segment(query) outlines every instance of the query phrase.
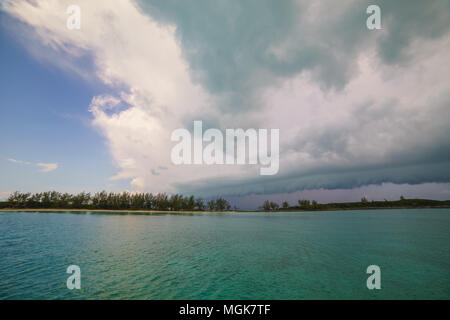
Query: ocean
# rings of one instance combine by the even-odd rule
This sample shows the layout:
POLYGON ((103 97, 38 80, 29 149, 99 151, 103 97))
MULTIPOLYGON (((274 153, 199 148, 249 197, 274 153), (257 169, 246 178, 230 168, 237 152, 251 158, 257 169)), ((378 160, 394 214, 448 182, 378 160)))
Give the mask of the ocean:
POLYGON ((363 210, 316 212, 155 214, 22 212, 0 212, 0 299, 450 299, 450 209, 394 209, 390 210, 363 210), (81 288, 70 290, 67 286, 67 268, 71 265, 79 266, 81 288), (369 265, 379 266, 381 288, 369 290, 366 282, 370 275, 366 272, 369 265))

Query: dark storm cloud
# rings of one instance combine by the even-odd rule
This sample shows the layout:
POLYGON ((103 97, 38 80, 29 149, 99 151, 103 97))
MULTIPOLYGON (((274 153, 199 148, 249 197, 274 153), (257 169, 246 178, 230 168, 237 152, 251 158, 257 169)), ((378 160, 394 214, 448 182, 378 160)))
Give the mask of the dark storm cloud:
POLYGON ((312 71, 316 79, 326 88, 342 88, 357 71, 355 63, 360 50, 373 41, 377 41, 377 48, 384 62, 392 64, 409 62, 403 50, 415 39, 439 37, 448 32, 450 24, 450 6, 448 1, 351 1, 347 2, 325 1, 274 1, 270 0, 226 1, 206 1, 147 0, 141 2, 143 8, 154 18, 175 24, 185 54, 193 71, 193 76, 213 93, 222 95, 224 101, 222 105, 223 111, 253 108, 259 99, 254 94, 257 89, 275 82, 280 78, 290 77, 304 71, 312 71), (381 7, 383 28, 386 32, 381 38, 375 39, 376 33, 368 33, 365 25, 367 17, 366 9, 369 4, 377 4, 381 7), (276 55, 277 47, 284 47, 282 55, 276 55))
MULTIPOLYGON (((175 24, 180 42, 191 69, 191 75, 213 95, 220 97, 219 108, 223 114, 261 108, 260 91, 269 86, 275 87, 284 79, 289 79, 307 71, 324 92, 343 90, 351 80, 359 74, 357 59, 369 47, 375 51, 383 68, 397 68, 391 72, 405 72, 413 63, 422 62, 413 56, 418 52, 410 52, 411 45, 445 37, 450 32, 450 1, 351 1, 347 2, 327 1, 189 1, 181 2, 173 0, 165 1, 150 0, 141 2, 145 11, 158 20, 175 24), (378 33, 366 29, 366 7, 375 3, 381 7, 383 29, 378 33)), ((369 101, 358 106, 350 119, 336 124, 316 127, 285 144, 281 150, 281 158, 284 152, 304 152, 317 159, 323 159, 330 153, 346 161, 334 165, 318 162, 317 166, 291 167, 282 175, 275 177, 260 177, 253 179, 230 178, 210 179, 193 183, 176 185, 181 191, 214 194, 234 194, 288 192, 306 189, 329 188, 352 188, 370 184, 380 184, 385 182, 418 184, 428 182, 450 182, 449 97, 446 92, 438 92, 416 114, 412 114, 396 99, 385 101, 369 101), (353 153, 353 142, 362 136, 377 137, 377 146, 372 148, 374 163, 353 153)), ((212 127, 219 127, 218 119, 204 119, 212 127)))

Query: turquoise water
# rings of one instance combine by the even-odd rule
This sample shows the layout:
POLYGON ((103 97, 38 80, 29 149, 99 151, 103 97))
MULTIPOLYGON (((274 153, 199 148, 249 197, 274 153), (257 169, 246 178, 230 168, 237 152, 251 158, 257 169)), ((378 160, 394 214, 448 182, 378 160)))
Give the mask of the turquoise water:
POLYGON ((450 209, 419 209, 415 210, 385 210, 287 213, 171 214, 137 215, 120 214, 0 212, 0 299, 417 299, 450 299, 450 209), (368 290, 366 286, 366 268, 373 264, 381 267, 381 290, 368 290), (81 290, 70 290, 66 288, 67 267, 73 264, 81 267, 81 290))

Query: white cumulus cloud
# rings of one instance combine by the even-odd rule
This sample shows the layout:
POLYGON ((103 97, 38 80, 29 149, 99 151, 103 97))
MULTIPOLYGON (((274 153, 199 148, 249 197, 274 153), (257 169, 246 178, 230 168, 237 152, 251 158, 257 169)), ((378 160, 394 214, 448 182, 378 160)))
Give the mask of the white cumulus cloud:
POLYGON ((49 172, 54 170, 58 168, 58 163, 41 163, 43 162, 35 163, 35 164, 31 162, 22 160, 18 160, 13 158, 8 158, 7 160, 13 163, 18 164, 30 166, 32 166, 34 165, 40 168, 39 172, 49 172))
POLYGON ((12 158, 8 158, 7 160, 13 163, 28 165, 31 165, 32 163, 26 161, 14 159, 12 158))
POLYGON ((56 163, 37 163, 36 165, 41 168, 40 171, 43 172, 49 172, 54 170, 58 168, 58 164, 56 163))

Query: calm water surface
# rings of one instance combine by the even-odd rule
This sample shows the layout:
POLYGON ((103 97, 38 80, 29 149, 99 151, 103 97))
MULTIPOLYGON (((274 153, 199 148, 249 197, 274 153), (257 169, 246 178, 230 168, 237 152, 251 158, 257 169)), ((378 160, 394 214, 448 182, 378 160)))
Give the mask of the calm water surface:
POLYGON ((389 210, 283 213, 177 214, 133 215, 124 214, 0 212, 0 299, 418 299, 450 299, 450 209, 419 209, 415 210, 389 210), (373 264, 381 266, 381 290, 369 291, 366 286, 366 267, 373 264), (81 267, 81 290, 67 290, 67 267, 73 264, 81 267))

